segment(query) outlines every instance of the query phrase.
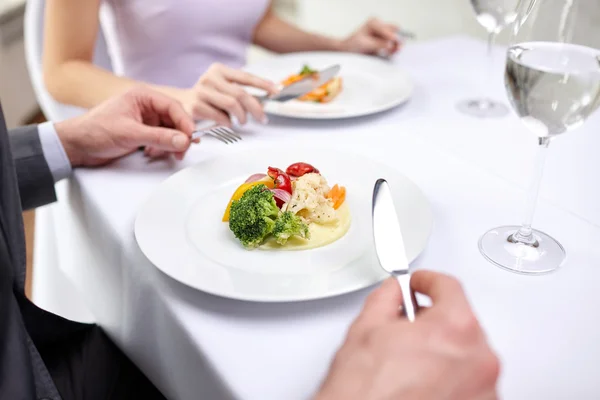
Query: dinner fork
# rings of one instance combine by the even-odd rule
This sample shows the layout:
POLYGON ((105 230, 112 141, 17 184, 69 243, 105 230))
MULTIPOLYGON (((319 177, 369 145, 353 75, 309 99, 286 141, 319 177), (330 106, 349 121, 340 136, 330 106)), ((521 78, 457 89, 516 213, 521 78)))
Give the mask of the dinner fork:
POLYGON ((242 140, 242 137, 229 127, 221 126, 214 126, 207 129, 200 129, 195 131, 192 135, 192 140, 197 139, 201 137, 206 135, 211 136, 217 139, 226 144, 235 143, 242 140))

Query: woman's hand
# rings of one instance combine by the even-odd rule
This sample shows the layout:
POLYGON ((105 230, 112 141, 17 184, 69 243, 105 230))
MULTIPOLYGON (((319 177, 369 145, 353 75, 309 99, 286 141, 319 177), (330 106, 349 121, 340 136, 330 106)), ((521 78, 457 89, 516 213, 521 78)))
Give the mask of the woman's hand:
POLYGON ((196 120, 211 120, 220 125, 231 126, 231 120, 234 116, 240 124, 245 124, 249 113, 257 122, 266 123, 267 119, 261 103, 244 89, 242 85, 249 86, 264 90, 272 94, 277 91, 276 84, 240 70, 236 70, 221 64, 215 63, 204 73, 193 87, 183 92, 181 99, 185 110, 196 120))
POLYGON ((393 24, 385 23, 378 19, 372 18, 354 33, 341 42, 341 51, 353 52, 365 54, 389 56, 397 52, 401 48, 401 43, 397 35, 399 28, 393 24))

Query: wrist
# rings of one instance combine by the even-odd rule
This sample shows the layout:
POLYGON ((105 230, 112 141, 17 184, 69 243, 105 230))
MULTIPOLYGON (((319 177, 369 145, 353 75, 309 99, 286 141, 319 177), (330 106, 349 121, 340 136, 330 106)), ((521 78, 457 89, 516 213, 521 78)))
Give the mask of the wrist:
POLYGON ((349 52, 350 50, 349 51, 348 39, 332 39, 333 43, 332 42, 333 49, 334 51, 343 52, 349 52))
POLYGON ((72 167, 82 166, 83 154, 78 143, 78 138, 86 133, 81 128, 80 118, 75 118, 62 121, 54 124, 54 128, 72 167))
POLYGON ((325 50, 331 51, 342 52, 346 51, 345 41, 344 39, 332 38, 326 38, 326 45, 324 46, 325 50))
POLYGON ((158 90, 160 91, 168 96, 177 100, 188 114, 193 116, 193 109, 194 105, 195 93, 193 88, 189 88, 185 89, 170 87, 163 87, 158 90))

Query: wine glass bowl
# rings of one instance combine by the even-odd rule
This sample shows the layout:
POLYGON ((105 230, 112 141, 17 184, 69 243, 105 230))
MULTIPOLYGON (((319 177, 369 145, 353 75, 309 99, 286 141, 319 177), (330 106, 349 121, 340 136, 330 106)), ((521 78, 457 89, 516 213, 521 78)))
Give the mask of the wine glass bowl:
POLYGON ((527 42, 511 46, 507 53, 507 63, 505 77, 505 82, 510 103, 526 126, 538 137, 555 136, 576 128, 582 125, 590 114, 597 108, 598 96, 600 92, 600 76, 598 69, 598 50, 576 44, 545 42, 527 42))
POLYGON ((566 253, 562 245, 550 235, 532 228, 532 223, 542 177, 544 163, 549 145, 553 139, 584 124, 586 119, 600 106, 600 28, 596 22, 600 17, 600 4, 578 0, 521 0, 516 15, 505 69, 505 84, 510 104, 527 129, 537 137, 538 151, 536 165, 526 201, 526 208, 521 226, 506 226, 492 229, 484 234, 479 241, 479 249, 486 259, 500 267, 523 274, 540 274, 553 271, 562 265, 566 257, 566 253))
MULTIPOLYGON (((492 55, 493 45, 496 35, 515 20, 518 0, 471 0, 471 4, 476 16, 477 20, 486 30, 488 34, 487 52, 488 64, 488 76, 483 84, 487 86, 490 77, 493 60, 492 55)), ((457 106, 458 110, 466 114, 483 118, 496 117, 501 117, 508 114, 508 108, 503 104, 483 96, 475 99, 469 99, 459 102, 457 106)))
POLYGON ((517 5, 515 1, 495 0, 472 0, 471 4, 475 12, 477 20, 486 30, 488 32, 492 32, 496 34, 500 33, 503 29, 514 21, 516 17, 517 5))

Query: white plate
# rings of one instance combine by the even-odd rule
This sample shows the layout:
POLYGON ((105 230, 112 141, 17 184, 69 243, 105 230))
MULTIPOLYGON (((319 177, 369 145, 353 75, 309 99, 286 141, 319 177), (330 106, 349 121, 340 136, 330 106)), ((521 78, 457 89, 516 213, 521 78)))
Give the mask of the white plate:
POLYGON ((303 102, 295 100, 282 103, 272 101, 265 104, 266 113, 282 116, 307 119, 336 119, 362 116, 377 113, 399 105, 408 100, 412 94, 413 86, 406 73, 388 61, 374 57, 348 53, 324 52, 306 52, 289 54, 273 57, 259 63, 249 65, 245 69, 252 73, 279 83, 292 74, 299 72, 303 65, 307 64, 313 68, 319 70, 335 64, 341 64, 340 76, 343 80, 343 90, 332 102, 323 104, 303 102))
POLYGON ((220 296, 251 301, 277 302, 282 301, 300 301, 332 296, 364 288, 383 279, 386 275, 379 267, 373 245, 371 221, 371 202, 373 185, 378 177, 387 179, 393 192, 405 239, 408 259, 413 261, 425 247, 432 228, 432 214, 428 201, 416 185, 397 171, 360 156, 324 149, 295 149, 288 151, 273 149, 262 149, 214 159, 180 171, 161 184, 139 211, 135 223, 135 236, 141 249, 151 262, 166 274, 191 287, 220 296), (319 168, 330 184, 338 183, 347 187, 347 200, 352 216, 351 228, 343 238, 325 247, 303 251, 279 251, 245 250, 221 220, 224 209, 232 193, 251 174, 264 172, 270 164, 284 169, 290 164, 298 161, 309 162, 319 168))

